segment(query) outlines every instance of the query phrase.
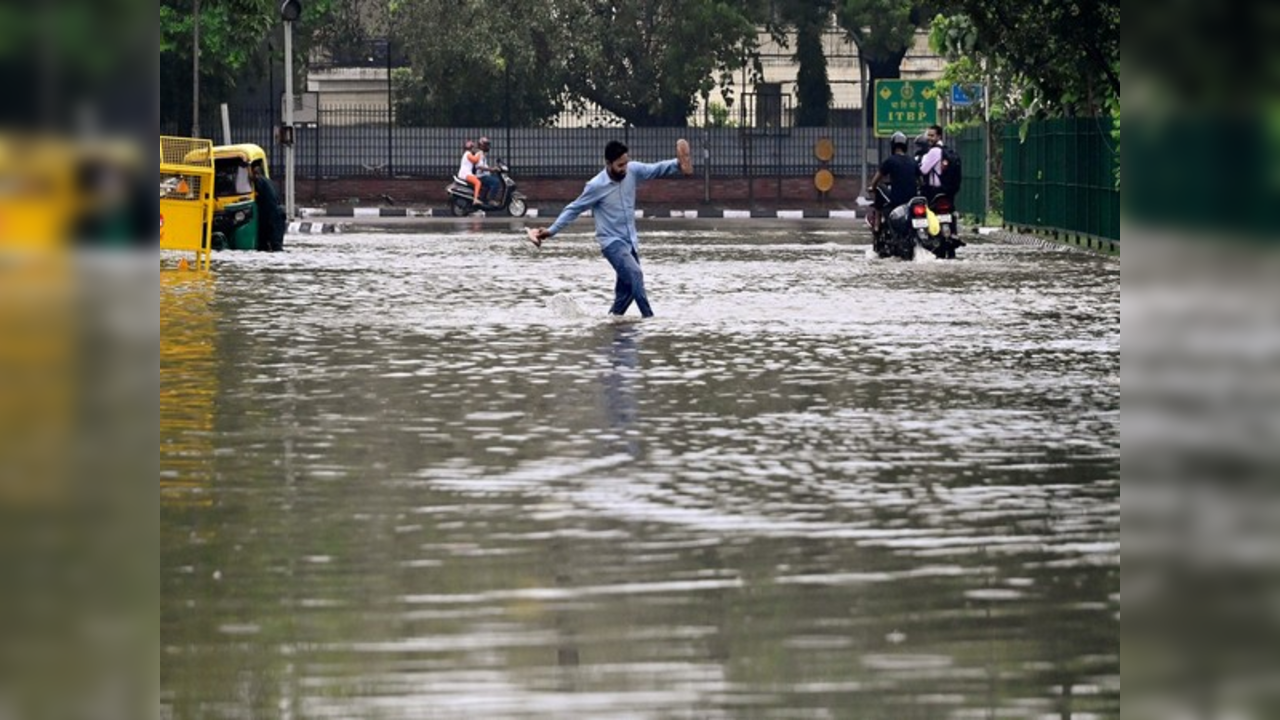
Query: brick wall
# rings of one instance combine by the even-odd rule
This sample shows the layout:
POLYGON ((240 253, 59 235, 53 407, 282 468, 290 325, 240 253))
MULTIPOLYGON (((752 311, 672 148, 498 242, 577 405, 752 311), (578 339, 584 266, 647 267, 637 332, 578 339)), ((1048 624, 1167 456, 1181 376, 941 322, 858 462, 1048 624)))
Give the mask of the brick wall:
MULTIPOLYGON (((391 196, 396 206, 444 206, 447 179, 429 180, 376 177, 315 180, 300 178, 296 181, 296 194, 299 204, 320 206, 332 204, 386 205, 383 195, 391 196)), ((860 177, 837 177, 834 188, 824 199, 808 177, 754 178, 754 205, 760 208, 803 208, 807 207, 852 208, 860 189, 860 177)), ((704 204, 704 179, 697 177, 661 179, 642 184, 638 193, 637 204, 691 209, 704 204)), ((562 205, 576 198, 589 177, 555 179, 541 178, 518 182, 518 188, 529 198, 531 206, 562 205)), ((750 207, 747 178, 712 178, 710 184, 710 205, 737 208, 750 207)))
MULTIPOLYGON (((319 179, 297 178, 297 197, 299 205, 387 205, 383 195, 391 196, 396 206, 443 206, 445 179, 366 178, 319 179)), ((813 178, 753 178, 756 208, 852 208, 859 191, 860 178, 836 177, 836 186, 824 198, 813 186, 813 178)), ((641 184, 637 204, 691 209, 704 204, 704 178, 665 178, 641 184)), ((518 188, 528 196, 531 206, 565 204, 579 195, 587 178, 536 178, 518 183, 518 188)), ((710 204, 732 208, 750 208, 747 178, 712 178, 710 185, 710 204)))

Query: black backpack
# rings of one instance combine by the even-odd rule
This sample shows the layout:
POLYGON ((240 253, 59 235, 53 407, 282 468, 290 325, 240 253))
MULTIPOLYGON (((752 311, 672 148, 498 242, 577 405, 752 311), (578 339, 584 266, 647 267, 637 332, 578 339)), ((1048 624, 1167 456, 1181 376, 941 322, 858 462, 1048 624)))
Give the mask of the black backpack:
POLYGON ((940 181, 942 191, 954 199, 960 190, 962 180, 961 157, 959 153, 949 146, 943 145, 942 150, 942 159, 940 163, 940 181))

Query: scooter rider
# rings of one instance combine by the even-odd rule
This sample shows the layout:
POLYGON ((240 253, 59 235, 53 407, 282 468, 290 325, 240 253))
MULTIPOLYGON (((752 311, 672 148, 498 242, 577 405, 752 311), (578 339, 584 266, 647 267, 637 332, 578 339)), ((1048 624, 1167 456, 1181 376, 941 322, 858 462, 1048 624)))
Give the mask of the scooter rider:
POLYGON ((890 141, 892 154, 881 163, 869 186, 868 193, 877 211, 871 216, 875 218, 871 223, 873 231, 878 230, 879 225, 892 209, 908 203, 917 193, 918 170, 915 161, 907 155, 908 139, 903 132, 895 132, 890 141), (889 180, 890 186, 887 201, 877 191, 877 187, 882 180, 889 180))
POLYGON ((490 147, 490 139, 486 136, 481 136, 477 142, 479 159, 477 163, 476 168, 481 184, 479 199, 481 203, 487 203, 492 200, 501 183, 499 177, 491 172, 492 168, 488 164, 488 155, 490 147))

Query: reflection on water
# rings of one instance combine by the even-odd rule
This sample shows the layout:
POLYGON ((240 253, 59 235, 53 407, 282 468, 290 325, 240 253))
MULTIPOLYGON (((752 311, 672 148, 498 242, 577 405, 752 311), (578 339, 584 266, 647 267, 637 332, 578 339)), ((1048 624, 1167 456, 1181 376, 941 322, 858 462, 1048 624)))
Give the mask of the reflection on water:
POLYGON ((617 324, 605 321, 613 277, 586 234, 569 235, 535 253, 513 233, 297 237, 285 256, 223 254, 216 259, 214 289, 164 288, 162 707, 177 718, 318 717, 699 717, 1015 718, 1116 717, 1119 711, 1118 264, 1088 255, 979 244, 959 263, 872 262, 839 231, 660 225, 644 231, 647 282, 658 319, 617 324))
POLYGON ((216 315, 214 279, 202 273, 162 272, 161 279, 164 304, 160 319, 162 383, 160 397, 160 418, 164 431, 161 448, 162 465, 160 483, 162 502, 169 507, 191 504, 206 505, 215 444, 213 434, 214 413, 217 396, 216 315))

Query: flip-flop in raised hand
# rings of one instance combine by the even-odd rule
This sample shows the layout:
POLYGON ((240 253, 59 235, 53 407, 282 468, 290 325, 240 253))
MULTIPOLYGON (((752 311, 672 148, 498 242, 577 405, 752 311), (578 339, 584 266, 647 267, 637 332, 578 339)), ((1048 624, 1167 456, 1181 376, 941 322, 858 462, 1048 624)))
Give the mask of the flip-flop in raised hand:
POLYGON ((681 173, 687 176, 692 174, 693 170, 691 152, 689 144, 686 139, 680 138, 676 144, 676 155, 681 173))

